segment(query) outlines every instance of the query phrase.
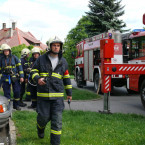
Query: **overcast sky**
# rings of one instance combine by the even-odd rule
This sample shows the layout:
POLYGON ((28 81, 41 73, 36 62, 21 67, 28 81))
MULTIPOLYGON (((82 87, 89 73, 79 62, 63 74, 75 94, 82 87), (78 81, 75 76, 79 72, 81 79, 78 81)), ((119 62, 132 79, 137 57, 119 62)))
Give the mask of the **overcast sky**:
MULTIPOLYGON (((2 28, 2 23, 7 23, 7 28, 11 27, 12 20, 17 22, 17 27, 22 30, 28 32, 26 31, 30 31, 37 39, 42 41, 44 43, 52 36, 56 35, 62 39, 64 42, 64 39, 67 35, 70 30, 75 27, 79 19, 84 15, 86 11, 89 11, 88 4, 88 0, 0 0, 0 24, 1 22, 0 28, 2 28)), ((122 5, 125 5, 125 14, 120 18, 127 24, 127 28, 134 29, 141 28, 145 27, 142 23, 142 17, 145 12, 145 0, 122 0, 122 5)))

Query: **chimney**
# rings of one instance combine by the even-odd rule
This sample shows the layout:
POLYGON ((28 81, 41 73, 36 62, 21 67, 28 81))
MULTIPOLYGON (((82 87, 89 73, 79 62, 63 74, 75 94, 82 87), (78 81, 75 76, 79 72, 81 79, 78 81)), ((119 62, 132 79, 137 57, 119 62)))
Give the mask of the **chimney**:
POLYGON ((16 28, 16 22, 12 22, 12 29, 15 30, 16 28))
POLYGON ((5 29, 6 27, 6 23, 2 23, 2 29, 5 29))
POLYGON ((9 37, 12 37, 13 35, 13 29, 11 28, 9 28, 9 37))

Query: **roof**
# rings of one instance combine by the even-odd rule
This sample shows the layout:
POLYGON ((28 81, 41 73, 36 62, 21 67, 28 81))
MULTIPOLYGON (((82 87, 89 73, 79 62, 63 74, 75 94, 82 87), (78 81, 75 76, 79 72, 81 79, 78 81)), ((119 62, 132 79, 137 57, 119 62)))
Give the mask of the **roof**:
POLYGON ((29 32, 24 32, 21 30, 17 28, 13 30, 12 28, 4 28, 6 29, 1 29, 0 32, 0 45, 4 43, 8 44, 11 47, 17 46, 23 44, 25 44, 27 46, 31 45, 38 46, 43 50, 45 50, 47 47, 48 46, 42 43, 42 42, 38 40, 29 32))

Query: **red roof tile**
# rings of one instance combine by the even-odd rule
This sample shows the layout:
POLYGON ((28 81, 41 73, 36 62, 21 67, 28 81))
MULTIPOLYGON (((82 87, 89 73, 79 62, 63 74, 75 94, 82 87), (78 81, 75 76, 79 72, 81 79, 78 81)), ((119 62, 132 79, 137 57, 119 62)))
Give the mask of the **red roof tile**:
POLYGON ((48 46, 44 44, 38 40, 29 32, 24 32, 21 30, 17 28, 14 30, 12 30, 12 37, 10 37, 10 28, 4 28, 6 29, 1 29, 0 32, 0 45, 4 43, 8 44, 11 47, 17 46, 21 44, 26 44, 28 46, 32 44, 33 45, 37 45, 37 46, 39 45, 42 50, 45 50, 47 47, 48 46))

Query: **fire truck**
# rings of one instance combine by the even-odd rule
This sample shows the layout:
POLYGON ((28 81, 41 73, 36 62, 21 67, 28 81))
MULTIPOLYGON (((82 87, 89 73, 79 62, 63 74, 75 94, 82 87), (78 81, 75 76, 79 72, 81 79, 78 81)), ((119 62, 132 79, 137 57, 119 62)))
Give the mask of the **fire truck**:
MULTIPOLYGON (((101 67, 100 48, 100 41, 104 39, 113 39, 114 41, 114 47, 112 50, 110 49, 109 51, 113 51, 114 55, 114 57, 109 60, 108 59, 109 63, 114 64, 123 64, 123 57, 122 42, 121 37, 122 39, 121 33, 118 31, 109 30, 108 32, 97 35, 90 38, 87 38, 78 43, 76 47, 77 49, 77 55, 75 59, 75 79, 78 87, 81 87, 86 86, 86 81, 94 82, 94 89, 96 93, 99 93, 101 89, 101 82, 102 84, 101 75, 101 67)), ((120 87, 126 85, 126 81, 125 75, 117 74, 111 76, 112 84, 112 86, 120 87)))
MULTIPOLYGON (((122 74, 123 75, 124 74, 127 80, 127 88, 130 90, 137 91, 135 92, 140 92, 141 100, 142 103, 145 109, 145 30, 143 29, 134 29, 132 33, 124 35, 123 36, 123 53, 124 63, 122 64, 112 64, 107 62, 106 60, 111 60, 114 56, 114 55, 113 51, 107 51, 114 48, 114 42, 112 38, 112 40, 107 39, 101 40, 100 54, 101 60, 102 65, 101 65, 102 85, 102 91, 104 94, 104 111, 109 113, 109 99, 111 88, 111 82, 112 84, 111 76, 114 75, 118 74, 118 75, 122 74)), ((143 24, 145 24, 145 13, 143 16, 143 24)))

